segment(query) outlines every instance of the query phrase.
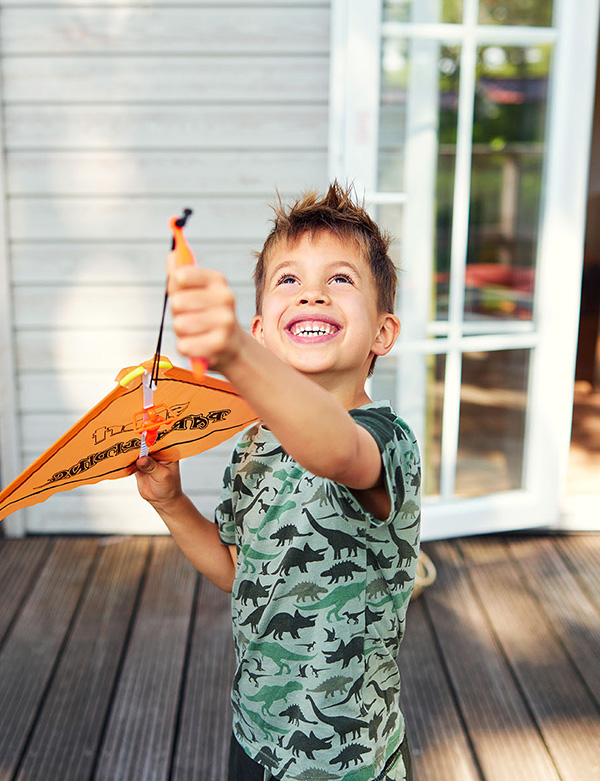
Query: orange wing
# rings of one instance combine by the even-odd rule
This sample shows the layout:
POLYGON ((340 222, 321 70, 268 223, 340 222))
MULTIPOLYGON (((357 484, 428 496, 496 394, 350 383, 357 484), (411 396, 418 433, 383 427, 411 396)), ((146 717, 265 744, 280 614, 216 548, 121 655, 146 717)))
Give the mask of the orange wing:
POLYGON ((132 474, 144 440, 149 453, 165 461, 175 461, 200 453, 217 445, 257 420, 255 412, 226 381, 205 377, 199 378, 192 372, 173 366, 168 359, 161 358, 161 368, 150 408, 143 397, 143 380, 152 371, 153 361, 122 370, 117 377, 118 386, 76 423, 18 477, 0 493, 0 520, 18 509, 44 501, 56 492, 69 490, 78 486, 126 476, 132 474))

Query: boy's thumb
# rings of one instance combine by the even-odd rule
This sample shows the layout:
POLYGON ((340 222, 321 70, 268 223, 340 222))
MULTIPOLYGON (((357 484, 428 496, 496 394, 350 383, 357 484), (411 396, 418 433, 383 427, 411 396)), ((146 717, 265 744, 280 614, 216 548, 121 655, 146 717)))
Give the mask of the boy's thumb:
POLYGON ((153 472, 156 467, 156 463, 150 456, 144 456, 139 458, 136 462, 136 466, 138 470, 145 473, 149 473, 153 472))

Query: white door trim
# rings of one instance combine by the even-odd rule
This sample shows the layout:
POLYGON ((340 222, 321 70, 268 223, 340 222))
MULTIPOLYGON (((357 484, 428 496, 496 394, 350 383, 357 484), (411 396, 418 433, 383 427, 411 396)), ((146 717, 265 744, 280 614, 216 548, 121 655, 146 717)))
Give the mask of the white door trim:
POLYGON ((572 409, 590 144, 595 79, 599 0, 582 0, 575 10, 570 0, 555 0, 555 24, 550 28, 478 25, 478 0, 465 0, 464 24, 381 23, 381 3, 377 0, 332 0, 332 94, 330 120, 330 175, 354 180, 363 187, 371 203, 405 203, 406 193, 377 193, 377 133, 379 105, 379 80, 372 70, 380 65, 381 36, 433 40, 462 44, 459 124, 456 162, 449 323, 427 323, 426 334, 407 342, 402 340, 394 350, 399 353, 447 353, 444 418, 441 501, 426 501, 424 537, 430 538, 540 526, 559 528, 565 523, 565 492, 572 409), (549 88, 544 179, 536 274, 535 323, 499 324, 497 331, 467 337, 462 327, 469 200, 476 48, 485 43, 501 45, 555 45, 549 88), (477 344, 480 350, 531 348, 527 427, 525 435, 523 489, 464 500, 453 499, 460 393, 460 366, 462 351, 477 344), (358 50, 347 45, 358 18, 364 41, 371 42, 358 50), (360 145, 356 143, 357 116, 369 133, 363 134, 360 145), (362 89, 352 90, 353 79, 363 73, 362 89), (370 100, 364 88, 370 82, 373 93, 370 100), (427 339, 438 328, 441 339, 427 339))

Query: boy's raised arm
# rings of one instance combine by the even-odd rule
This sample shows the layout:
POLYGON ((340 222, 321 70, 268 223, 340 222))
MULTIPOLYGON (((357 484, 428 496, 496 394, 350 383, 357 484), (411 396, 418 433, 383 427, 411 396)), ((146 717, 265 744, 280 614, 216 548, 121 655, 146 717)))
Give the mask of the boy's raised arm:
POLYGON ((367 490, 379 485, 381 477, 381 456, 376 442, 366 430, 354 422, 346 410, 354 406, 353 399, 339 400, 335 395, 282 361, 241 328, 235 314, 235 298, 224 277, 217 272, 192 267, 173 270, 170 284, 171 302, 179 352, 190 357, 205 357, 209 367, 222 373, 251 405, 290 455, 312 473, 332 479, 356 490, 367 490))
POLYGON ((248 401, 289 454, 310 472, 336 481, 356 490, 370 489, 379 483, 381 472, 381 455, 377 444, 369 432, 354 421, 340 401, 328 391, 283 362, 248 335, 244 334, 244 346, 237 359, 229 364, 224 373, 236 388, 248 401))

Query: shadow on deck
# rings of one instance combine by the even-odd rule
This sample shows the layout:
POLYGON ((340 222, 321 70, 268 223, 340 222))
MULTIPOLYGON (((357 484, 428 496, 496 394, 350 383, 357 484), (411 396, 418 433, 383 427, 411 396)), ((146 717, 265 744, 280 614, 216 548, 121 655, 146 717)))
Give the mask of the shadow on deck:
MULTIPOLYGON (((91 779, 138 781, 221 781, 225 779, 230 726, 229 689, 233 663, 228 596, 197 576, 168 537, 148 538, 36 538, 0 542, 0 780, 81 781, 91 779)), ((505 781, 583 781, 600 778, 600 535, 563 537, 499 536, 424 544, 438 569, 438 581, 409 607, 408 628, 400 655, 404 707, 419 781, 505 781)))

